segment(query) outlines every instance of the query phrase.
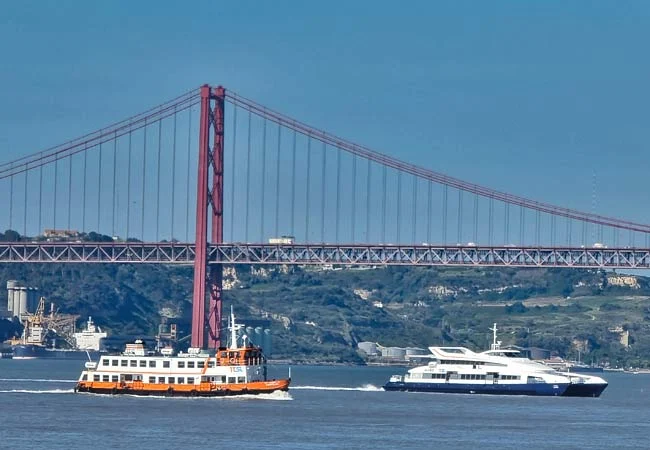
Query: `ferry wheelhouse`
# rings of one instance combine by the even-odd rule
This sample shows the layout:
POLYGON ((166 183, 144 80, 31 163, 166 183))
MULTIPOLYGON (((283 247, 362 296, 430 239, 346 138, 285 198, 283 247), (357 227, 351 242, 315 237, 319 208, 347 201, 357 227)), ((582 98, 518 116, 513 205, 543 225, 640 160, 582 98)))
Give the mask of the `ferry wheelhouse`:
POLYGON ((194 348, 175 354, 171 348, 163 348, 158 355, 147 351, 142 341, 127 344, 124 352, 119 355, 104 355, 96 362, 87 362, 75 387, 75 392, 87 392, 101 394, 119 394, 205 397, 268 393, 288 390, 291 379, 268 379, 266 361, 261 348, 247 343, 244 336, 242 346, 238 345, 237 331, 243 326, 235 324, 235 316, 231 311, 230 329, 231 333, 230 346, 221 348, 213 354, 194 348))
POLYGON ((607 382, 600 377, 578 374, 559 372, 545 365, 520 356, 519 351, 499 348, 501 343, 496 340, 496 323, 493 328, 494 340, 490 350, 478 353, 463 347, 429 347, 430 355, 418 355, 417 358, 427 358, 431 360, 428 364, 411 369, 404 375, 393 375, 383 388, 388 391, 400 391, 516 395, 598 397, 607 386, 607 382))

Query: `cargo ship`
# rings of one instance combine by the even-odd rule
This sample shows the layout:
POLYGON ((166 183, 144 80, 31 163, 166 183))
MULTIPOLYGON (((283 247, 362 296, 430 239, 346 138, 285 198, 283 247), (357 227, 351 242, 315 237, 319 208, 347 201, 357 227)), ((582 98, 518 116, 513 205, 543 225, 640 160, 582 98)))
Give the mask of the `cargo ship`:
POLYGON ((152 395, 176 397, 209 397, 272 393, 276 391, 287 391, 291 381, 290 375, 283 379, 268 379, 267 374, 266 358, 262 352, 262 348, 251 344, 245 335, 241 337, 243 343, 239 346, 238 332, 243 326, 236 324, 234 314, 231 310, 229 325, 230 333, 230 345, 211 352, 197 348, 191 348, 186 352, 175 353, 172 347, 161 348, 159 352, 149 352, 141 339, 126 345, 124 351, 118 355, 102 355, 98 361, 87 361, 75 387, 75 392, 116 395, 123 394, 147 396, 152 395))
POLYGON ((85 328, 77 333, 75 327, 76 315, 55 314, 53 304, 49 315, 44 314, 45 306, 45 298, 41 297, 36 312, 25 317, 23 333, 20 339, 10 341, 13 359, 26 359, 49 358, 80 360, 97 360, 103 353, 100 349, 101 339, 106 337, 108 334, 95 325, 91 317, 89 317, 85 328), (54 345, 47 345, 58 340, 66 343, 68 348, 58 348, 54 345))

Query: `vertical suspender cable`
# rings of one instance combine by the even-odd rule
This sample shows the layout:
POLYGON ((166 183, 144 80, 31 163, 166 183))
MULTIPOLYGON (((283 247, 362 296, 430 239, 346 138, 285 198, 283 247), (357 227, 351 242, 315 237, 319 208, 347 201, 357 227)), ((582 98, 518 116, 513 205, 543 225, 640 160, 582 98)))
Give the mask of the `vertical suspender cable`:
POLYGON ((474 194, 474 205, 473 218, 474 224, 473 241, 474 243, 478 242, 478 209, 479 203, 478 198, 478 194, 474 194))
POLYGON ((383 165, 383 170, 382 191, 383 189, 382 198, 382 229, 381 234, 382 244, 386 244, 386 206, 387 198, 386 200, 387 192, 387 166, 383 165))
MULTIPOLYGON (((38 205, 39 203, 38 214, 38 227, 37 231, 38 233, 42 233, 43 232, 42 225, 42 202, 43 180, 43 167, 41 164, 39 167, 39 198, 38 205)), ((41 156, 42 158, 42 154, 41 152, 41 156)))
POLYGON ((145 221, 145 190, 147 154, 147 122, 145 118, 145 123, 143 131, 143 155, 142 178, 142 182, 141 205, 141 232, 140 237, 143 242, 145 241, 144 235, 145 221))
POLYGON ((432 203, 433 187, 433 183, 429 181, 427 188, 427 230, 426 234, 427 244, 431 246, 431 240, 432 216, 431 218, 432 210, 432 203))
POLYGON ((13 229, 13 224, 12 220, 13 216, 13 191, 14 181, 14 177, 13 173, 10 177, 10 195, 9 216, 9 229, 13 229))
POLYGON ((98 167, 99 165, 98 176, 98 191, 97 224, 97 232, 100 232, 101 210, 102 186, 102 144, 100 141, 99 148, 99 160, 98 167))
POLYGON ((157 161, 157 175, 156 173, 157 184, 156 197, 157 195, 156 204, 156 242, 160 241, 159 240, 160 208, 160 185, 161 167, 162 133, 162 119, 158 119, 158 138, 157 161))
POLYGON ((321 190, 321 242, 324 243, 325 241, 324 233, 325 229, 325 213, 326 183, 326 166, 327 148, 327 144, 323 141, 322 154, 322 170, 321 179, 322 183, 321 190))
POLYGON ((412 244, 416 244, 417 224, 417 211, 418 189, 418 178, 413 175, 413 192, 412 215, 412 241, 411 239, 412 244))
POLYGON ((336 185, 336 201, 335 224, 335 242, 339 244, 339 224, 340 202, 340 185, 341 163, 341 152, 340 148, 337 148, 337 162, 336 185))
POLYGON ((28 177, 29 171, 26 163, 25 167, 24 180, 24 199, 23 222, 23 236, 27 236, 27 206, 28 202, 27 199, 28 181, 28 177))
POLYGON ((504 207, 504 220, 505 224, 504 233, 504 240, 503 244, 509 244, 510 236, 509 238, 510 220, 510 204, 505 202, 504 207))
POLYGON ((250 183, 251 161, 251 135, 252 117, 252 113, 249 109, 248 119, 247 142, 247 156, 246 165, 247 169, 246 182, 246 196, 245 219, 245 241, 248 242, 249 221, 250 201, 250 183))
MULTIPOLYGON (((56 156, 55 159, 54 181, 53 208, 53 229, 56 230, 57 208, 57 189, 58 167, 58 156, 56 156)), ((11 219, 11 213, 10 215, 10 221, 11 219)))
POLYGON ((442 243, 447 245, 447 224, 448 202, 448 185, 445 184, 443 187, 443 200, 442 223, 442 243))
POLYGON ((526 216, 525 212, 525 208, 520 206, 520 245, 524 245, 525 222, 525 216, 526 216))
POLYGON ((460 188, 458 191, 458 196, 457 227, 457 233, 458 243, 462 243, 462 236, 463 214, 463 192, 460 188))
POLYGON ((365 243, 371 243, 370 234, 370 215, 371 193, 371 181, 372 163, 369 158, 367 161, 367 169, 366 192, 366 238, 365 243))
POLYGON ((231 160, 232 158, 231 180, 231 199, 230 206, 231 210, 230 215, 230 230, 231 242, 235 242, 235 233, 234 220, 236 208, 235 207, 235 194, 236 162, 236 143, 237 121, 237 112, 238 108, 235 104, 233 107, 233 119, 232 142, 232 153, 231 160))
POLYGON ((493 236, 494 222, 493 224, 494 216, 494 200, 491 196, 489 202, 489 220, 488 241, 490 246, 494 245, 493 244, 493 236))
POLYGON ((275 235, 279 237, 279 218, 280 210, 279 212, 280 198, 280 172, 281 140, 281 134, 282 126, 278 123, 277 149, 276 180, 276 192, 275 205, 275 235))
POLYGON ((572 226, 571 219, 568 217, 565 218, 566 222, 566 229, 565 234, 566 244, 567 246, 571 246, 571 236, 572 226))
POLYGON ((307 149, 307 170, 306 193, 306 203, 305 226, 305 242, 308 243, 310 242, 309 237, 309 228, 310 206, 310 191, 311 183, 310 179, 311 167, 311 136, 308 136, 307 149))
POLYGON ((83 175, 82 180, 83 184, 82 199, 82 232, 86 231, 85 225, 86 211, 86 201, 87 179, 87 173, 86 175, 87 167, 87 159, 88 149, 84 150, 83 171, 83 175))
POLYGON ((401 196, 401 184, 402 172, 398 170, 397 175, 397 195, 396 193, 397 200, 396 231, 396 236, 397 244, 401 244, 401 203, 402 205, 401 196))
POLYGON ((131 190, 131 165, 132 143, 132 131, 129 131, 128 147, 127 176, 127 206, 126 210, 127 214, 126 221, 126 232, 125 239, 127 242, 129 238, 130 216, 131 202, 130 198, 131 190))
POLYGON ((540 244, 540 230, 541 214, 539 210, 537 210, 536 213, 536 245, 539 246, 540 244))
POLYGON ((186 186, 186 193, 185 197, 186 201, 186 211, 185 218, 186 216, 185 230, 186 232, 185 241, 189 243, 189 208, 190 200, 189 202, 190 182, 190 173, 191 149, 191 138, 192 110, 191 106, 188 110, 188 130, 187 153, 187 163, 186 186))
POLYGON ((117 153, 117 132, 115 132, 113 150, 113 167, 112 190, 112 236, 116 236, 116 185, 117 153))
POLYGON ((172 157, 172 162, 171 166, 172 176, 172 180, 171 184, 172 188, 171 197, 171 219, 170 240, 173 242, 175 238, 174 233, 175 211, 175 197, 176 159, 177 135, 177 111, 175 106, 173 117, 173 134, 172 157))
POLYGON ((292 163, 291 186, 291 208, 290 225, 291 235, 295 237, 295 211, 296 175, 296 153, 297 137, 297 133, 294 129, 293 137, 292 150, 292 163))
POLYGON ((68 208, 67 229, 70 230, 71 228, 71 214, 72 180, 72 153, 68 158, 69 163, 68 176, 69 180, 68 181, 68 208))
POLYGON ((354 244, 356 241, 355 237, 356 219, 356 201, 357 191, 356 193, 357 184, 356 180, 357 176, 357 156, 353 154, 352 159, 352 180, 351 217, 351 242, 354 244))
POLYGON ((263 120, 262 153, 262 162, 261 185, 261 210, 260 233, 260 243, 264 242, 264 238, 265 206, 265 187, 266 165, 266 148, 267 120, 265 117, 263 120))

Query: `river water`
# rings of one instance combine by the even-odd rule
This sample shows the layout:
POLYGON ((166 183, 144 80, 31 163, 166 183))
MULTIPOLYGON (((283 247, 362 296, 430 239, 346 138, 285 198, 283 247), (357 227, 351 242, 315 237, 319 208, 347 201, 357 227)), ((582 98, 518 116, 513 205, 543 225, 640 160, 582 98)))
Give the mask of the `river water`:
MULTIPOLYGON (((650 375, 641 374, 605 373, 610 384, 600 398, 524 397, 384 392, 381 387, 391 374, 403 372, 402 368, 388 367, 295 366, 291 368, 293 383, 289 392, 249 398, 146 398, 126 396, 103 396, 73 393, 74 382, 84 362, 59 360, 0 360, 0 449, 209 449, 228 448, 261 449, 373 449, 494 448, 504 449, 535 448, 650 448, 650 375)), ((271 376, 286 376, 286 366, 271 367, 271 376)))

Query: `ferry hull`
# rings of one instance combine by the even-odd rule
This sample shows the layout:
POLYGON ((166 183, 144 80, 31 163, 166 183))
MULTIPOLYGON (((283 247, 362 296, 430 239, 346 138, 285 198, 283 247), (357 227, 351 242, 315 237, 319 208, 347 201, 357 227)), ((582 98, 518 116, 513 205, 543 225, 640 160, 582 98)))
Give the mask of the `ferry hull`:
POLYGON ((75 392, 114 395, 160 396, 169 397, 219 397, 243 395, 250 395, 269 394, 276 391, 288 391, 291 379, 263 381, 232 385, 179 385, 173 386, 161 384, 152 384, 142 383, 126 384, 103 382, 79 382, 75 388, 75 392))
POLYGON ((569 385, 568 383, 560 384, 537 383, 529 384, 486 384, 482 385, 454 383, 438 383, 388 382, 383 388, 388 391, 423 392, 446 393, 475 394, 510 395, 545 396, 563 396, 569 385))

